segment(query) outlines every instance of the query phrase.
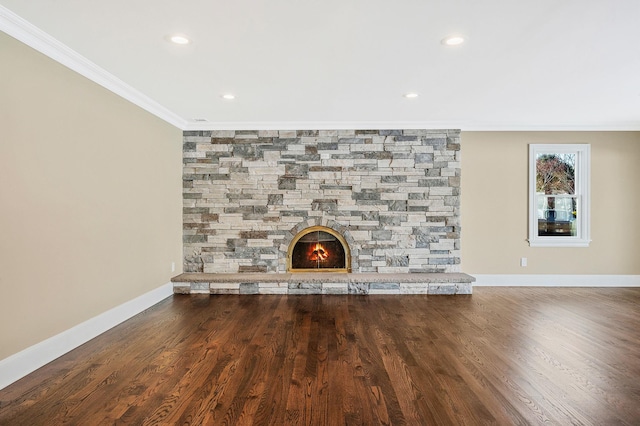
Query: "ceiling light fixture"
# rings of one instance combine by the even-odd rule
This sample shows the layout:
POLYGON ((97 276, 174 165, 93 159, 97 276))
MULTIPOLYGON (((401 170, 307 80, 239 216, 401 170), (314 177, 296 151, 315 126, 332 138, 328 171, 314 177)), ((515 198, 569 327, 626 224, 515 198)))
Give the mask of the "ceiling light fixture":
POLYGON ((456 46, 461 44, 464 43, 465 39, 461 36, 457 35, 453 35, 445 38, 441 40, 441 44, 448 46, 456 46))
POLYGON ((231 94, 225 94, 221 96, 223 99, 227 100, 231 100, 235 99, 235 95, 231 94))
POLYGON ((419 95, 416 93, 410 92, 412 93, 407 93, 403 95, 405 98, 409 98, 409 99, 413 98, 417 98, 419 95))
POLYGON ((175 35, 170 36, 170 41, 176 44, 185 45, 190 43, 190 40, 186 36, 177 34, 175 35))

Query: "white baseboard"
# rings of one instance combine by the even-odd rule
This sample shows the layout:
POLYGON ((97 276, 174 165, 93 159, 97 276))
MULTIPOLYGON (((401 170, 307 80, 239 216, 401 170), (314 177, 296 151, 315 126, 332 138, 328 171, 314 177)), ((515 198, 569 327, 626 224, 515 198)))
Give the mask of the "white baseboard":
POLYGON ((150 307, 173 294, 173 283, 168 283, 120 305, 54 336, 25 349, 0 361, 0 390, 30 373, 79 346, 150 307))
POLYGON ((474 287, 481 286, 505 286, 522 287, 526 286, 543 287, 640 287, 640 275, 554 275, 538 274, 534 275, 516 274, 500 274, 494 275, 469 273, 477 279, 473 284, 474 287))

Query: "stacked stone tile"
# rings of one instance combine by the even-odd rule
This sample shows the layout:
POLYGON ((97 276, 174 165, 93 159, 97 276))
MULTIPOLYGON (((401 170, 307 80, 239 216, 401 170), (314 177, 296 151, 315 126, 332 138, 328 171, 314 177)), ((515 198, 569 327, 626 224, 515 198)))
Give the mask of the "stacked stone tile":
POLYGON ((185 272, 225 273, 248 272, 286 273, 287 246, 298 231, 313 225, 328 226, 344 235, 350 246, 353 272, 403 273, 418 272, 460 272, 460 138, 458 130, 326 130, 282 131, 184 131, 183 165, 184 201, 183 230, 185 272))
POLYGON ((426 274, 396 273, 390 274, 368 273, 320 273, 299 272, 293 273, 185 273, 173 278, 174 293, 181 294, 289 294, 293 295, 310 294, 354 294, 363 295, 386 294, 471 294, 474 278, 464 273, 430 273, 426 274))

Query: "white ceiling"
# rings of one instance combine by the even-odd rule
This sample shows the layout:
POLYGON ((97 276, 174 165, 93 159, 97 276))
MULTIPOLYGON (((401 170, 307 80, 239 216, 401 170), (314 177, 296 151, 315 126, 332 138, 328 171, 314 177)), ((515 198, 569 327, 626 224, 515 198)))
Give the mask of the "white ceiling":
POLYGON ((5 13, 14 13, 115 77, 115 85, 133 89, 131 99, 147 99, 149 104, 166 109, 168 120, 183 128, 203 128, 448 127, 466 130, 517 129, 525 130, 566 129, 640 130, 640 0, 177 0, 0 0, 5 13), (185 47, 169 43, 165 37, 176 32, 187 34, 193 42, 185 47), (456 32, 468 40, 461 46, 445 47, 440 39, 456 32), (416 100, 402 97, 406 92, 420 93, 416 100), (221 98, 225 92, 237 95, 232 102, 221 98))

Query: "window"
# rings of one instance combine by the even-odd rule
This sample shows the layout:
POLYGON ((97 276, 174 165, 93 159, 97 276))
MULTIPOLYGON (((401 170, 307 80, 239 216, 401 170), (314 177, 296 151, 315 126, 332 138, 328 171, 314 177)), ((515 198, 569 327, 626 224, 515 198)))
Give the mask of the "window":
POLYGON ((587 247, 589 243, 589 216, 590 144, 530 144, 529 150, 529 244, 533 247, 587 247))

